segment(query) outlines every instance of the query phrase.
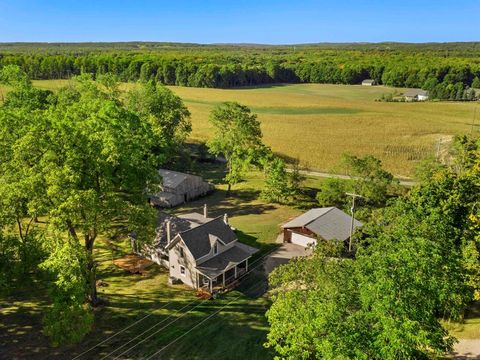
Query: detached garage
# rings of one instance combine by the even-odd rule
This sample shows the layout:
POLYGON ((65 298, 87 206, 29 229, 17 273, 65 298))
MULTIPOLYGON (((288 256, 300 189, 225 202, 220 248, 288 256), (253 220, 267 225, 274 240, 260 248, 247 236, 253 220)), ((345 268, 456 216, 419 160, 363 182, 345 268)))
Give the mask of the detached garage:
MULTIPOLYGON (((351 223, 352 217, 336 207, 328 207, 326 208, 318 208, 312 209, 287 223, 282 226, 284 235, 284 242, 288 242, 306 247, 317 244, 317 239, 345 241, 349 239, 351 223)), ((354 219, 354 229, 363 225, 360 221, 354 219)))
POLYGON ((291 237, 291 243, 305 247, 311 246, 311 245, 315 246, 317 242, 317 240, 313 237, 300 234, 301 233, 292 232, 291 237))

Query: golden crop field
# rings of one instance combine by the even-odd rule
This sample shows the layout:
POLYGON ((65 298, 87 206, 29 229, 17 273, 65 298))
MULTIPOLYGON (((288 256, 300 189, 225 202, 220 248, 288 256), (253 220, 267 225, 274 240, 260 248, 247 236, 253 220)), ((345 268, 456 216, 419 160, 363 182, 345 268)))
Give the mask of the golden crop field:
MULTIPOLYGON (((480 129, 480 109, 477 110, 476 126, 472 126, 475 107, 480 107, 479 103, 465 102, 387 103, 374 101, 380 96, 394 90, 382 86, 368 87, 345 85, 305 84, 253 88, 233 89, 218 89, 175 87, 169 87, 183 99, 191 112, 193 128, 191 136, 192 140, 201 141, 207 140, 211 134, 211 128, 208 121, 209 112, 216 105, 225 101, 236 101, 248 106, 257 114, 262 126, 265 141, 277 154, 292 158, 298 158, 303 165, 311 169, 328 171, 336 164, 343 153, 347 152, 359 155, 371 154, 382 159, 387 169, 400 176, 409 176, 420 159, 435 155, 438 145, 443 148, 455 134, 469 133, 472 129, 477 133, 480 129)), ((54 89, 66 84, 66 81, 34 81, 36 86, 54 89)))

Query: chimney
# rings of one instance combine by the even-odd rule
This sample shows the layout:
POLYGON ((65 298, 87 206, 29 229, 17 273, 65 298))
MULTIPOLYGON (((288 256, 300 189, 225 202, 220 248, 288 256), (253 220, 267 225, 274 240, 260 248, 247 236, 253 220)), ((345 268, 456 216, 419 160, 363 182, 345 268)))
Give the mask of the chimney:
POLYGON ((167 240, 167 245, 170 244, 171 240, 171 222, 169 219, 166 223, 167 240))
POLYGON ((206 220, 208 216, 208 208, 206 202, 203 207, 203 215, 206 220))
POLYGON ((228 225, 228 216, 226 212, 224 215, 224 218, 223 219, 225 224, 228 225))

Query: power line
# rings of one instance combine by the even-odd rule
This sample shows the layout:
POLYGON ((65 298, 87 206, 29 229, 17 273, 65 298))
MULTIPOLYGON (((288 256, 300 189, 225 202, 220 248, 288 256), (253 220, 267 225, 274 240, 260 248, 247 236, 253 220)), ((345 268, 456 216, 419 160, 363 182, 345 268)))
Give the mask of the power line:
MULTIPOLYGON (((143 332, 122 345, 109 353, 100 359, 102 360, 106 358, 114 353, 119 350, 123 348, 132 342, 136 339, 143 335, 154 328, 160 325, 166 321, 171 317, 174 315, 172 314, 167 317, 149 328, 143 332)), ((179 309, 178 309, 173 313, 175 314, 191 305, 194 302, 198 300, 194 301, 189 303, 183 307, 179 309)), ((201 304, 206 300, 202 300, 204 301, 201 301, 193 308, 190 311, 197 307, 197 306, 201 304)), ((121 354, 117 356, 120 356, 124 354, 124 353, 121 354)), ((126 351, 128 352, 131 348, 130 348, 126 351)), ((162 327, 160 330, 164 329, 162 327)), ((117 355, 115 355, 116 359, 117 355)))
MULTIPOLYGON (((185 312, 180 316, 149 335, 148 336, 118 355, 115 356, 114 360, 119 358, 121 356, 126 354, 136 347, 140 344, 144 342, 159 332, 163 330, 167 327, 185 316, 193 310, 201 305, 207 301, 208 300, 203 300, 195 306, 189 310, 185 312)), ((176 312, 178 312, 183 309, 183 308, 178 311, 176 312)), ((139 335, 140 337, 143 333, 139 335)), ((148 331, 151 329, 147 330, 148 331)), ((106 357, 102 358, 103 359, 106 357)))
MULTIPOLYGON (((93 346, 92 347, 73 358, 72 360, 75 360, 86 354, 92 350, 103 344, 122 333, 137 324, 154 314, 152 312, 119 331, 115 333, 106 339, 99 343, 93 346)), ((170 304, 174 302, 172 301, 163 306, 156 310, 161 310, 163 309, 170 304)))
MULTIPOLYGON (((148 360, 152 358, 156 355, 157 355, 170 346, 188 334, 208 320, 214 316, 221 312, 221 310, 240 298, 243 295, 240 295, 230 301, 219 309, 205 318, 187 331, 164 346, 159 350, 145 359, 146 360, 148 360)), ((256 287, 260 287, 258 286, 264 284, 256 284, 256 287)), ((248 289, 249 290, 250 290, 254 288, 253 286, 248 289)))

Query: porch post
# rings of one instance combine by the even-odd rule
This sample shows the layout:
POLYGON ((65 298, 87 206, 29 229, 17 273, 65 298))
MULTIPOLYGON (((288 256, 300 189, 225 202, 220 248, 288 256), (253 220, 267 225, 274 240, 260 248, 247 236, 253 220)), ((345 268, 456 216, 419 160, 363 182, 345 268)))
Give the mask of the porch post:
POLYGON ((199 279, 199 274, 200 273, 196 272, 196 288, 198 289, 200 288, 199 279))
POLYGON ((209 279, 210 287, 210 293, 213 293, 213 280, 211 279, 209 279))
POLYGON ((234 271, 234 275, 236 279, 237 277, 237 265, 235 265, 234 271))
POLYGON ((223 272, 222 275, 223 279, 222 277, 223 283, 223 287, 225 287, 225 272, 223 272))

